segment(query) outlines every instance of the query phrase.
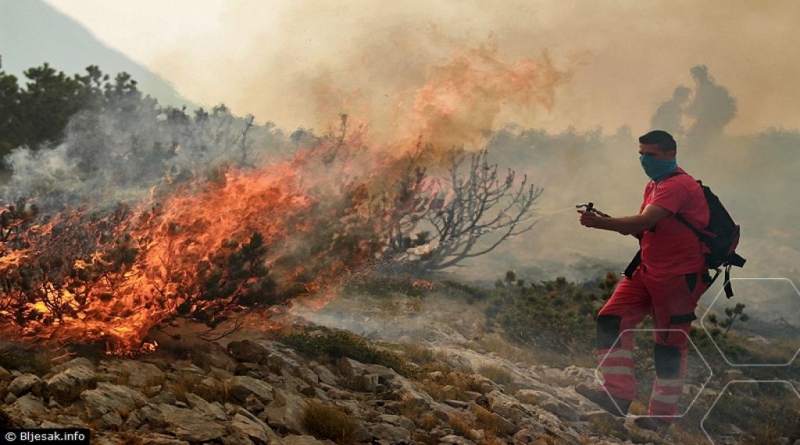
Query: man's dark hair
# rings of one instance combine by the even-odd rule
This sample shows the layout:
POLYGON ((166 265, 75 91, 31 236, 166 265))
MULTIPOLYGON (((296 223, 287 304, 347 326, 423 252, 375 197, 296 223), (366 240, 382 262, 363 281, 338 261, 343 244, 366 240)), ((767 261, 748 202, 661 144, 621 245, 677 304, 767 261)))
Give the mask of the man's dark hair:
POLYGON ((671 150, 677 150, 677 145, 673 137, 668 132, 661 130, 653 130, 644 135, 639 138, 639 143, 649 145, 658 145, 659 149, 664 152, 667 152, 671 150))

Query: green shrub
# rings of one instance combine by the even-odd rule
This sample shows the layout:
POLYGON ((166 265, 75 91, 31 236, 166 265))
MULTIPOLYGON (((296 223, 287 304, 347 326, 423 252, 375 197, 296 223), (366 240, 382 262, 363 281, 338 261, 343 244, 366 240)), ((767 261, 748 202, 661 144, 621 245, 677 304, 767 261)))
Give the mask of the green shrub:
POLYGON ((291 332, 280 334, 278 340, 282 343, 309 357, 318 359, 325 358, 334 359, 342 357, 347 357, 363 363, 382 365, 393 369, 400 374, 407 376, 412 372, 411 367, 398 355, 390 351, 373 346, 367 339, 349 332, 320 327, 295 327, 291 332))
MULTIPOLYGON (((585 290, 561 277, 555 280, 524 286, 497 286, 484 310, 488 325, 500 327, 503 337, 515 344, 577 354, 591 353, 594 346, 594 319, 599 306, 597 294, 585 290)), ((611 279, 607 276, 605 280, 594 285, 605 291, 611 279)))

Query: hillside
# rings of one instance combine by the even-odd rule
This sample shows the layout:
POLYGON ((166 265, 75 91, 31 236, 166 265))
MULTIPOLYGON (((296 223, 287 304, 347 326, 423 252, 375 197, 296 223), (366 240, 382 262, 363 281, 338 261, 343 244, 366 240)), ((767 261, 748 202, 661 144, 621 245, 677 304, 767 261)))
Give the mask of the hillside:
POLYGON ((0 0, 0 56, 2 56, 2 70, 21 78, 25 69, 40 66, 46 62, 69 75, 76 74, 85 74, 85 68, 91 65, 101 66, 105 72, 112 74, 126 72, 137 81, 141 91, 155 98, 163 105, 196 108, 190 101, 180 96, 168 81, 116 50, 110 48, 101 42, 83 26, 40 0, 17 1, 13 0, 0 0))
MULTIPOLYGON (((331 301, 298 301, 290 307, 271 308, 272 317, 249 315, 235 332, 215 342, 193 341, 187 330, 162 333, 159 351, 132 359, 97 356, 90 352, 40 351, 32 357, 8 345, 0 365, 0 427, 90 428, 94 444, 320 444, 324 443, 423 444, 534 444, 538 445, 630 443, 678 444, 709 443, 699 423, 721 392, 705 387, 690 411, 663 436, 634 426, 632 417, 617 420, 575 392, 576 383, 592 383, 596 379, 590 357, 544 348, 524 348, 505 339, 502 331, 485 324, 486 301, 478 293, 489 295, 502 291, 443 282, 381 281, 352 286, 331 301)), ((730 417, 724 425, 710 420, 704 426, 715 428, 714 443, 743 443, 750 426, 730 417)), ((693 382, 684 391, 687 401, 702 389, 693 382)), ((767 443, 793 443, 798 437, 781 437, 767 443)), ((635 402, 633 411, 641 415, 645 406, 635 402)), ((785 412, 799 409, 786 400, 785 412)), ((718 404, 715 409, 729 411, 729 407, 718 404)), ((748 397, 769 392, 748 392, 748 397)))

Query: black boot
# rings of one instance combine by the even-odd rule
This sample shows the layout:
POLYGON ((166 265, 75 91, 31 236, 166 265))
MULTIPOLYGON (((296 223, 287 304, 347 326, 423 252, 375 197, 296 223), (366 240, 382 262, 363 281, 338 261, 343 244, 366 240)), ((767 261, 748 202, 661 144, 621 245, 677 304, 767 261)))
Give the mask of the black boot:
POLYGON ((581 383, 575 387, 576 392, 599 406, 604 410, 618 417, 625 417, 632 402, 633 401, 617 398, 612 396, 606 391, 599 387, 594 387, 581 383))

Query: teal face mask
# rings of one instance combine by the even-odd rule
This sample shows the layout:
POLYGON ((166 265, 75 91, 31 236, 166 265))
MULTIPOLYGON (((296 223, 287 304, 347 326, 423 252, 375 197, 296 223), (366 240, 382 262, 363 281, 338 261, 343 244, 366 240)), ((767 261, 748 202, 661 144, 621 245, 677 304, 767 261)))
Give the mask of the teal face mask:
POLYGON ((640 155, 640 162, 647 176, 653 180, 658 181, 664 178, 677 168, 677 163, 676 159, 664 160, 649 156, 640 155))

